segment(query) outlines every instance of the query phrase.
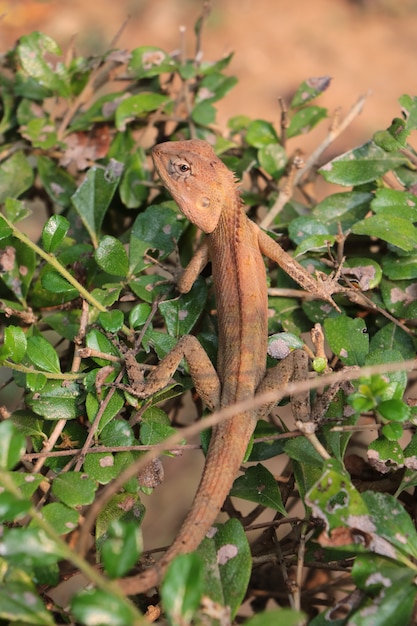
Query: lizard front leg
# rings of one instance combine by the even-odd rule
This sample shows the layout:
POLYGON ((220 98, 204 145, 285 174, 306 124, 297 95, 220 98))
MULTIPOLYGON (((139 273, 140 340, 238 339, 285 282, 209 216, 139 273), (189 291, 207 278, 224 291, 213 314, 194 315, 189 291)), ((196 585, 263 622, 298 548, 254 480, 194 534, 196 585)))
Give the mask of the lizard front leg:
POLYGON ((314 296, 327 302, 335 309, 340 312, 339 308, 332 299, 333 294, 344 290, 337 282, 338 274, 321 279, 321 277, 315 278, 278 244, 255 224, 251 222, 252 227, 256 230, 259 248, 262 254, 278 264, 288 275, 304 289, 314 296))

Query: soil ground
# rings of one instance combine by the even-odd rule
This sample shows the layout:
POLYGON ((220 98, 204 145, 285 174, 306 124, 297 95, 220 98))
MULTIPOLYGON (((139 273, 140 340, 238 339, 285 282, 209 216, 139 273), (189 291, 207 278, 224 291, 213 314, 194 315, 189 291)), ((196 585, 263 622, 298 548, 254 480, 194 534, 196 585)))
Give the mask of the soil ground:
MULTIPOLYGON (((341 141, 341 145, 350 147, 370 137, 374 131, 388 126, 392 118, 399 114, 398 97, 405 93, 416 94, 417 14, 417 0, 294 0, 212 0, 213 9, 203 36, 203 51, 207 60, 214 60, 232 51, 236 52, 229 71, 239 78, 239 83, 219 106, 219 122, 222 126, 229 117, 237 113, 277 121, 279 117, 278 96, 289 96, 306 77, 328 75, 333 79, 330 89, 322 97, 319 103, 332 109, 341 106, 343 113, 347 111, 359 95, 371 91, 365 110, 341 141)), ((180 46, 179 28, 183 25, 187 28, 185 39, 189 54, 193 54, 195 44, 193 26, 201 10, 202 0, 99 0, 87 2, 83 0, 0 0, 0 51, 6 51, 20 35, 39 29, 54 37, 65 50, 72 36, 76 35, 78 53, 103 52, 129 14, 130 19, 118 42, 118 47, 131 49, 140 45, 156 45, 170 51, 180 46)))

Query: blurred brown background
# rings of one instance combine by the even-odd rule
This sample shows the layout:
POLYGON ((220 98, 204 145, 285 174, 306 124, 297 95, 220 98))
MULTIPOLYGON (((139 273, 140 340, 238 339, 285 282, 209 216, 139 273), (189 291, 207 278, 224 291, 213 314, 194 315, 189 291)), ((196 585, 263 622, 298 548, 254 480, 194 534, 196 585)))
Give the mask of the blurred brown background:
MULTIPOLYGON (((216 60, 232 51, 236 52, 229 71, 239 78, 239 83, 219 106, 218 122, 222 127, 231 115, 242 114, 279 123, 278 96, 289 97, 300 83, 307 77, 328 75, 333 78, 330 89, 320 98, 319 103, 332 109, 341 106, 344 114, 361 94, 372 91, 364 111, 332 149, 334 153, 354 146, 370 138, 375 131, 388 126, 393 118, 399 114, 398 97, 405 93, 417 95, 417 0, 255 0, 213 0, 213 9, 203 36, 203 49, 206 60, 216 60)), ((129 14, 130 19, 116 47, 130 49, 142 45, 155 45, 171 51, 180 46, 179 26, 187 26, 186 41, 188 54, 193 56, 195 45, 193 26, 202 9, 202 0, 0 0, 0 52, 6 52, 20 36, 35 30, 40 30, 56 39, 64 51, 74 35, 78 54, 103 53, 129 14)), ((145 527, 147 547, 172 539, 172 520, 181 518, 191 499, 200 476, 201 452, 195 452, 174 461, 164 461, 169 478, 158 488, 160 507, 145 527), (194 466, 186 474, 187 498, 179 497, 175 475, 190 459, 194 466)), ((314 146, 327 129, 325 124, 313 133, 314 146)))
MULTIPOLYGON (((236 52, 229 71, 239 77, 239 84, 219 106, 219 123, 224 124, 228 117, 237 113, 278 121, 277 96, 289 96, 301 81, 310 76, 329 75, 334 79, 330 88, 319 103, 332 109, 340 105, 345 113, 359 95, 371 91, 365 110, 342 140, 342 146, 350 147, 370 137, 375 130, 387 127, 399 110, 397 98, 404 93, 416 94, 417 20, 417 0, 213 0, 213 9, 203 36, 203 48, 206 60, 214 60, 231 51, 236 52)), ((202 0, 0 0, 0 51, 5 51, 23 34, 38 29, 55 38, 64 50, 73 35, 77 37, 77 52, 84 55, 104 51, 129 14, 130 19, 118 42, 118 47, 131 49, 140 45, 156 45, 170 51, 180 47, 179 26, 187 27, 186 41, 189 55, 193 55, 195 42, 192 26, 201 11, 202 0)))

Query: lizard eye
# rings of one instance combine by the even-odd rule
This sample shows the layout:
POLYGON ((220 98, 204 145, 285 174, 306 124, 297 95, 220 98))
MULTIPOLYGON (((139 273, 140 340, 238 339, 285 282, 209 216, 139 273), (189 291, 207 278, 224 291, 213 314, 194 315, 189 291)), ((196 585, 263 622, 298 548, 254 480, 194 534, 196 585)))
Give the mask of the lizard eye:
POLYGON ((185 173, 189 172, 191 168, 190 167, 189 165, 185 163, 182 163, 178 165, 178 168, 181 173, 185 173))

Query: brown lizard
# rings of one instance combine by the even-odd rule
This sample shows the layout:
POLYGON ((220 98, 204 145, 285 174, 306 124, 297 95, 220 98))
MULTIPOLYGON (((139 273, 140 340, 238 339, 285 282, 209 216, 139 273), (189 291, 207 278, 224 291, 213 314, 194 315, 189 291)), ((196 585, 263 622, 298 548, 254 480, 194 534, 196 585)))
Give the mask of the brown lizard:
MULTIPOLYGON (((338 288, 334 280, 318 281, 247 217, 243 210, 234 175, 215 154, 210 145, 202 139, 163 143, 153 147, 152 156, 159 176, 185 216, 206 234, 204 243, 185 270, 178 284, 179 292, 187 292, 206 263, 211 260, 217 307, 219 337, 217 372, 197 339, 188 335, 181 338, 176 346, 147 378, 145 382, 136 384, 133 389, 138 397, 148 397, 168 383, 182 358, 186 359, 197 392, 212 411, 253 397, 255 393, 282 388, 291 377, 294 367, 294 352, 277 366, 266 371, 267 337, 267 283, 263 254, 278 263, 290 276, 313 295, 334 305, 331 295, 338 288)), ((159 583, 169 563, 176 555, 196 549, 215 520, 238 472, 258 419, 270 409, 270 405, 255 410, 239 413, 217 425, 213 431, 201 480, 191 508, 173 544, 155 566, 139 574, 119 581, 127 594, 144 592, 159 583)), ((304 352, 298 351, 298 357, 307 358, 304 352)))

